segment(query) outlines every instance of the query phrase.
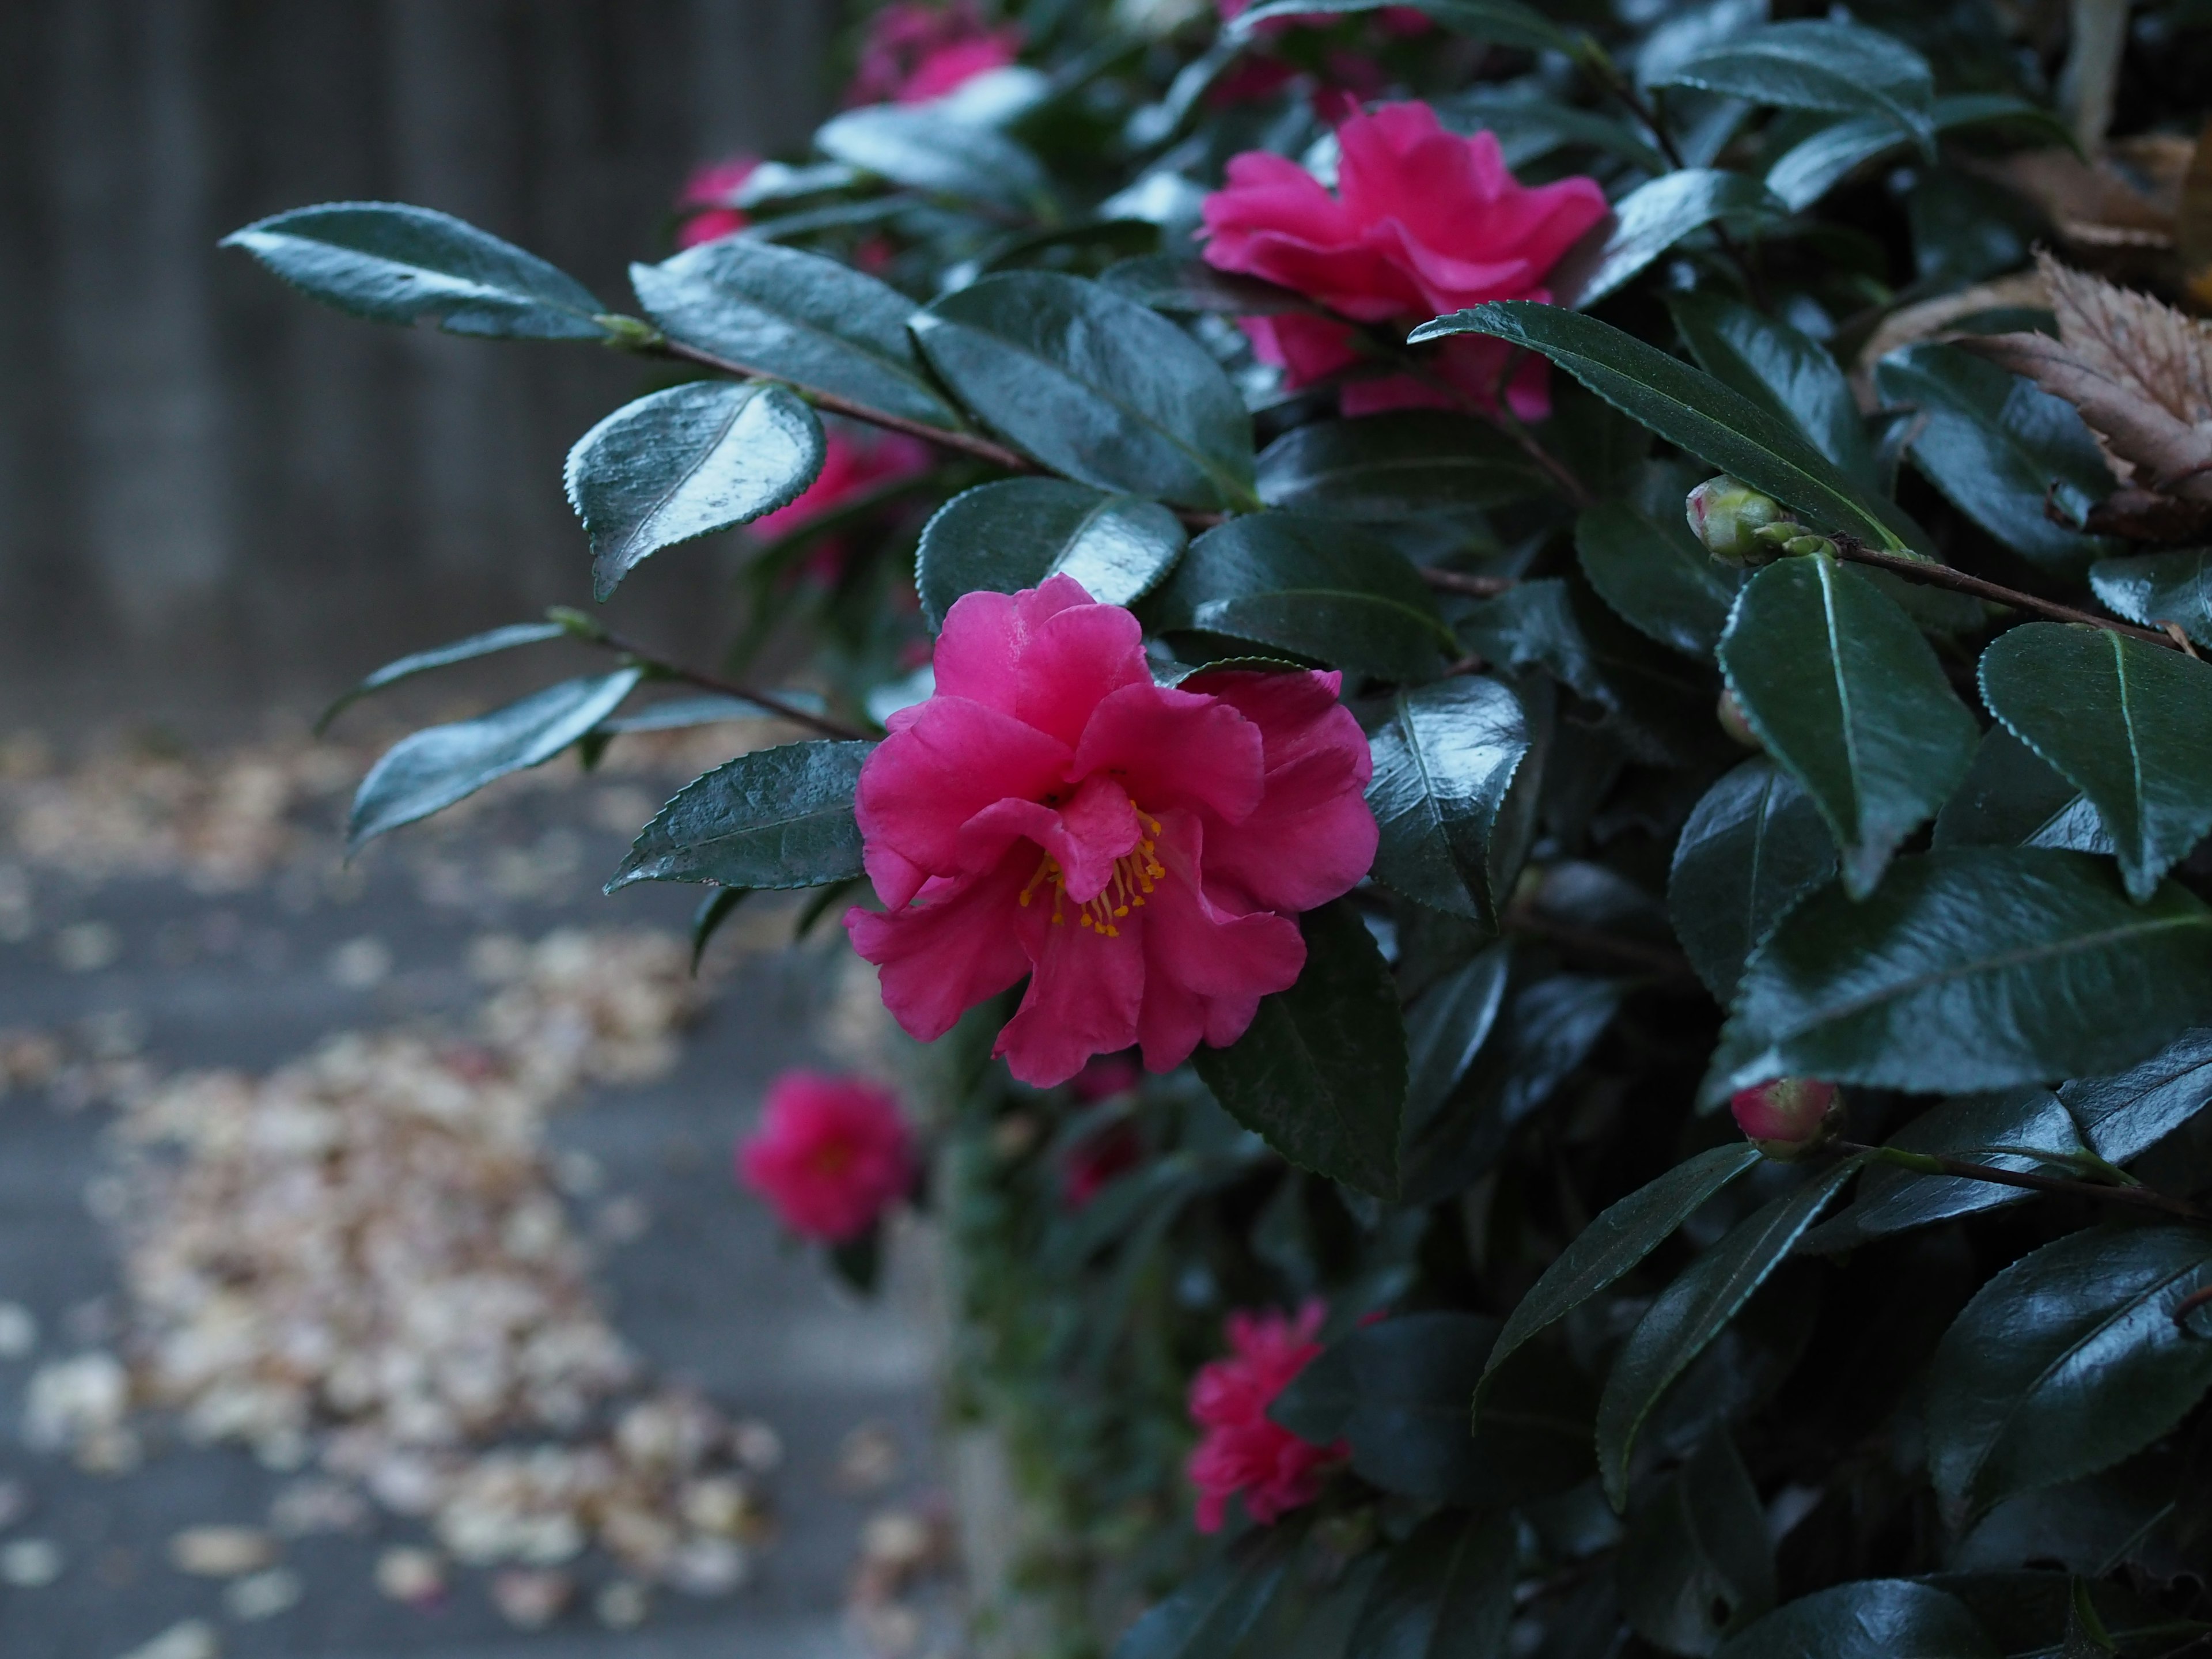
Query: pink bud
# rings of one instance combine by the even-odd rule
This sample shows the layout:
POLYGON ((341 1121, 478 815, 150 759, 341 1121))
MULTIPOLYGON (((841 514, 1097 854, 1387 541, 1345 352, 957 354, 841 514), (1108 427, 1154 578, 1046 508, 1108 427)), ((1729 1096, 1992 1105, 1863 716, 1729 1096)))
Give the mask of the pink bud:
POLYGON ((1736 1123, 1765 1156, 1780 1161, 1793 1161, 1822 1147, 1841 1128, 1842 1113, 1835 1085, 1808 1079, 1782 1078, 1736 1093, 1730 1102, 1736 1123))

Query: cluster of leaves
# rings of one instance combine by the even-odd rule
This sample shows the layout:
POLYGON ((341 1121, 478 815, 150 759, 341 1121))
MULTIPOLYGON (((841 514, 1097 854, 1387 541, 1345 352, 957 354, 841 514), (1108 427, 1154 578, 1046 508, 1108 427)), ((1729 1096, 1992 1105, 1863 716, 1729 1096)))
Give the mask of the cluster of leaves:
MULTIPOLYGON (((1309 966, 1236 1044, 1108 1107, 1016 1086, 981 1058, 1005 1007, 978 1009, 951 1042, 952 1223, 969 1262, 969 1401, 1006 1426, 1047 1510, 1033 1571, 1062 1591, 1060 1640, 1076 1650, 1194 1569, 1121 1640, 1125 1659, 1244 1654, 1860 1656, 2180 1651, 2212 1620, 2212 554, 2142 543, 2149 519, 2106 511, 2120 456, 2130 489, 2201 500, 2203 478, 2158 469, 2205 429, 2166 398, 2148 452, 2122 418, 2155 373, 2118 336, 2059 343, 2050 308, 1969 307, 1950 327, 2014 337, 1986 354, 1923 337, 1845 372, 1899 309, 2025 265, 2033 212, 1993 182, 1992 157, 2064 143, 2038 56, 1979 6, 1869 6, 1857 21, 1770 21, 1746 0, 1537 11, 1507 0, 1425 0, 1434 36, 1391 69, 1462 130, 1493 130, 1522 176, 1596 175, 1614 212, 1553 280, 1562 304, 1493 303, 1367 342, 1393 361, 1453 332, 1492 335, 1554 364, 1554 414, 1532 428, 1439 410, 1336 419, 1330 388, 1285 393, 1226 319, 1311 303, 1197 264, 1188 233, 1225 156, 1256 147, 1331 163, 1304 79, 1238 104, 1208 97, 1256 43, 1309 70, 1371 24, 1367 0, 1271 0, 1219 31, 1209 17, 1127 32, 1140 8, 1033 7, 1032 58, 932 104, 848 110, 744 187, 749 230, 632 270, 638 318, 489 234, 424 209, 352 203, 278 214, 232 240, 309 295, 371 319, 629 349, 696 374, 618 409, 577 442, 566 474, 602 598, 650 555, 788 504, 822 465, 825 414, 928 440, 939 507, 915 539, 872 496, 841 521, 879 529, 813 617, 763 578, 750 628, 812 621, 825 692, 772 692, 656 659, 568 611, 392 665, 364 685, 564 635, 608 646, 618 665, 397 744, 361 787, 356 842, 431 813, 497 776, 646 727, 777 712, 821 735, 736 758, 682 791, 612 878, 710 883, 701 936, 750 890, 817 888, 819 915, 860 876, 854 781, 883 720, 928 689, 908 664, 957 597, 1067 574, 1140 616, 1164 680, 1226 658, 1339 667, 1372 741, 1381 848, 1370 883, 1304 919, 1309 966), (1347 1457, 1317 1505, 1202 1553, 1180 1520, 1181 1393, 1231 1306, 1328 1298, 1328 1349, 1274 1407, 1279 1424, 1347 1457), (1787 1073, 1846 1084, 1851 1149, 1791 1166, 1761 1161, 1719 1112, 1733 1091, 1787 1073), (1750 572, 1713 561, 1683 522, 1684 491, 1718 470, 1783 502, 1818 546, 1750 572), (1103 1133, 1135 1136, 1128 1169, 1079 1206, 1066 1194, 1066 1160, 1103 1133), (696 692, 620 714, 641 687, 680 681, 696 692)), ((2163 339, 2206 385, 2212 344, 2178 319, 2163 339)))

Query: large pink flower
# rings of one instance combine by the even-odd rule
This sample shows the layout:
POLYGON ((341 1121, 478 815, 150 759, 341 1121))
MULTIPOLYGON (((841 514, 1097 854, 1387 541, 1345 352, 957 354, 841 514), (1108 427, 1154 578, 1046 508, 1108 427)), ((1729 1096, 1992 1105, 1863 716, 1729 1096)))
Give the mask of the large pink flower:
POLYGON ((769 1091, 759 1126, 738 1148, 738 1166, 742 1181, 769 1200, 788 1230, 805 1237, 836 1244, 864 1234, 911 1187, 917 1167, 912 1136, 891 1091, 862 1079, 794 1070, 780 1074, 769 1091))
POLYGON ((939 6, 921 0, 895 0, 871 18, 856 71, 843 100, 848 106, 884 102, 916 103, 946 95, 977 76, 1015 62, 1024 36, 1018 24, 993 28, 987 25, 973 0, 955 0, 939 6))
POLYGON ((1200 1531, 1212 1533, 1222 1527, 1229 1498, 1242 1492, 1246 1510, 1257 1524, 1271 1524, 1280 1514, 1314 1500, 1325 1471, 1346 1455, 1344 1446, 1316 1447, 1273 1422, 1266 1413, 1278 1395, 1323 1349, 1316 1339, 1325 1316, 1324 1304, 1309 1301, 1295 1318, 1281 1312, 1232 1312, 1226 1322, 1231 1354, 1202 1366, 1191 1384, 1188 1406, 1193 1421, 1205 1431, 1186 1468, 1199 1492, 1195 1520, 1200 1531))
POLYGON ((1289 988, 1303 966, 1305 949, 1293 916, 1347 891, 1371 865, 1377 829, 1363 796, 1372 763, 1358 722, 1338 702, 1336 673, 1212 672, 1167 690, 1150 676, 1137 621, 1125 608, 1092 602, 1078 581, 1059 575, 1017 595, 970 592, 952 606, 934 652, 935 695, 891 719, 890 733, 862 768, 856 805, 867 871, 884 911, 851 910, 846 924, 859 953, 878 966, 885 1004, 908 1033, 927 1042, 945 1034, 965 1010, 1029 976, 1028 992, 996 1043, 1017 1079, 1045 1087, 1073 1079, 1092 1055, 1139 1046, 1149 1069, 1170 1070, 1203 1042, 1225 1046, 1244 1032, 1263 995, 1289 988))
MULTIPOLYGON (((1544 279, 1567 249, 1609 211, 1597 182, 1580 176, 1529 189, 1513 179, 1490 131, 1463 138, 1443 129, 1427 104, 1407 101, 1352 117, 1337 130, 1341 159, 1335 195, 1290 159, 1264 152, 1244 152, 1229 161, 1226 186, 1205 202, 1206 260, 1220 270, 1253 275, 1300 292, 1343 316, 1364 323, 1409 324, 1492 300, 1550 300, 1544 279)), ((1358 361, 1352 331, 1327 319, 1294 313, 1240 319, 1262 360, 1285 368, 1290 386, 1303 386, 1358 361)), ((1445 342, 1436 362, 1443 376, 1484 408, 1492 408, 1511 355, 1503 341, 1462 335, 1445 342)), ((1411 376, 1350 380, 1341 394, 1346 415, 1449 400, 1411 376)), ((1522 418, 1540 418, 1549 409, 1543 360, 1529 357, 1505 388, 1506 403, 1522 418)))

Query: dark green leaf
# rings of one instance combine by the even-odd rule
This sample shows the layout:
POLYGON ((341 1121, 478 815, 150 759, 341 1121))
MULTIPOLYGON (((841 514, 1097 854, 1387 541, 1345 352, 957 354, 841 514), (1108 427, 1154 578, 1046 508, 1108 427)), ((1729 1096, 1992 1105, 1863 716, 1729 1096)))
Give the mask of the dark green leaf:
POLYGON ((241 247, 270 270, 313 298, 362 318, 404 325, 428 318, 455 334, 522 338, 601 340, 609 336, 599 319, 606 308, 580 283, 537 257, 445 213, 396 203, 335 203, 293 210, 263 219, 225 238, 222 246, 241 247))
POLYGON ((373 672, 325 708, 313 728, 319 734, 340 712, 359 699, 398 682, 428 671, 521 646, 568 636, 571 631, 558 622, 510 624, 392 661, 373 672))
POLYGON ((1724 1006, 1733 997, 1747 960, 1795 904, 1833 878, 1837 863, 1833 843, 1813 800, 1796 781, 1762 757, 1744 762, 1717 781, 1695 807, 1676 845, 1668 885, 1668 907, 1678 938, 1702 980, 1724 1006))
POLYGON ((1431 100, 1445 127, 1463 133, 1487 131, 1495 135, 1508 167, 1517 173, 1525 166, 1570 146, 1589 147, 1655 175, 1668 171, 1669 163, 1640 131, 1627 122, 1543 95, 1527 82, 1503 83, 1479 82, 1462 93, 1431 100))
POLYGON ((1564 303, 1584 310, 1619 289, 1684 238, 1718 220, 1769 214, 1780 218, 1784 210, 1760 179, 1748 174, 1707 167, 1688 167, 1666 173, 1637 187, 1614 204, 1613 222, 1602 241, 1579 246, 1569 254, 1552 280, 1564 303))
POLYGON ((1711 1196, 1761 1160, 1762 1154, 1747 1141, 1717 1147, 1695 1156, 1607 1208, 1589 1224, 1545 1272, 1515 1309, 1486 1363, 1481 1386, 1486 1394, 1491 1375, 1528 1340, 1636 1267, 1711 1196))
MULTIPOLYGON (((1550 21, 1544 14, 1516 0, 1407 0, 1411 6, 1447 28, 1473 40, 1532 51, 1576 53, 1579 37, 1550 21)), ((1369 12, 1397 3, 1399 0, 1315 0, 1310 4, 1296 0, 1262 0, 1262 3, 1238 15, 1231 27, 1238 33, 1248 33, 1274 20, 1369 12)))
POLYGON ((1773 24, 1748 32, 1696 54, 1675 68, 1662 83, 1693 86, 1766 105, 1882 116, 1918 141, 1933 155, 1933 76, 1926 60, 1895 36, 1849 23, 1802 21, 1773 24))
POLYGON ((1081 482, 1202 509, 1237 509, 1254 505, 1251 420, 1233 386, 1207 351, 1170 320, 1099 283, 1053 273, 1023 271, 992 276, 940 300, 910 324, 926 357, 973 412, 1048 468, 1081 482))
POLYGON ((1707 1105, 1778 1075, 1802 1075, 1923 1091, 1974 1091, 2109 1071, 2135 1063, 2193 1024, 2212 1003, 2212 910, 2170 884, 2146 906, 2131 906, 2108 863, 2087 854, 2038 848, 1961 848, 1901 861, 1872 898, 1855 904, 1837 889, 1818 893, 1793 911, 1750 963, 1701 1095, 1707 1105))
POLYGON ((1944 1337, 1931 1372, 1928 1412, 1929 1468, 1938 1492, 1955 1520, 1968 1518, 2008 1495, 2089 1474, 2139 1450, 2179 1422, 2212 1384, 2212 1340, 2176 1322, 2175 1310, 2191 1293, 2212 1283, 2212 1232, 2181 1226, 2098 1227, 2059 1239, 2015 1261, 1984 1286, 1944 1337))
MULTIPOLYGON (((2070 1574, 2061 1571, 2018 1570, 1946 1572, 1926 1575, 1919 1581, 1960 1598, 2005 1654, 2048 1656, 2066 1620, 2074 1588, 2070 1574)), ((2164 1638, 2169 1642, 2183 1642, 2203 1631, 2160 1610, 2156 1603, 2106 1579, 2088 1587, 2102 1620, 2123 1643, 2164 1638)), ((2108 1545, 2092 1565, 2100 1565, 2108 1557, 2108 1545)))
POLYGON ((1496 931, 1503 903, 1518 874, 1534 830, 1544 749, 1548 744, 1551 710, 1548 683, 1532 681, 1533 708, 1507 684, 1486 676, 1465 675, 1397 694, 1388 720, 1371 737, 1375 770, 1367 794, 1381 830, 1374 876, 1406 896, 1496 931))
POLYGON ((592 550, 594 591, 604 600, 637 562, 662 548, 739 524, 790 503, 813 482, 825 450, 823 430, 811 407, 786 388, 771 383, 707 381, 685 384, 640 398, 605 418, 579 440, 568 456, 565 479, 569 501, 586 527, 592 550))
POLYGON ((1343 1659, 1506 1659, 1518 1548, 1510 1517, 1445 1510, 1431 1516, 1389 1553, 1345 1647, 1343 1659))
POLYGON ((1627 501, 1613 500, 1587 508, 1577 520, 1575 538, 1580 564, 1593 589, 1626 620, 1650 638, 1692 657, 1710 659, 1727 623, 1741 579, 1735 571, 1714 561, 1690 531, 1681 511, 1660 517, 1627 501))
POLYGON ((724 237, 688 250, 657 265, 632 264, 631 282, 645 310, 670 337, 732 365, 926 425, 955 429, 961 418, 933 386, 905 325, 916 308, 911 301, 879 281, 833 259, 747 237, 724 237))
POLYGON ((1048 189, 1044 170, 1029 149, 988 125, 965 121, 927 105, 865 106, 838 114, 815 131, 814 143, 834 160, 911 189, 975 203, 1026 210, 1037 203, 1048 189))
POLYGON ((743 755, 686 785, 641 832, 606 891, 647 880, 709 882, 726 886, 774 890, 812 887, 855 876, 861 871, 861 838, 854 817, 854 797, 860 769, 874 745, 862 741, 811 740, 743 755))
POLYGON ((1295 1522, 1253 1529, 1139 1619, 1114 1648, 1113 1659, 1223 1659, 1243 1638, 1290 1578, 1304 1530, 1295 1522))
POLYGON ((1904 552, 1913 527, 1888 503, 1868 495, 1797 432, 1723 383, 1630 334, 1580 313, 1526 301, 1498 301, 1462 311, 1424 325, 1409 337, 1415 342, 1468 332, 1491 335, 1545 355, 1597 394, 1673 443, 1784 501, 1825 529, 1846 532, 1877 547, 1904 552))
POLYGON ((362 781, 353 800, 348 831, 349 854, 376 836, 433 814, 502 776, 544 763, 580 739, 614 710, 642 678, 642 670, 629 668, 609 674, 564 681, 470 720, 417 730, 388 749, 362 781))
POLYGON ((1495 425, 1474 418, 1429 410, 1408 410, 1348 420, 1319 421, 1294 428, 1272 443, 1258 459, 1258 494, 1267 505, 1331 517, 1383 522, 1465 508, 1486 508, 1530 495, 1547 487, 1544 477, 1495 425))
POLYGON ((1924 343, 1890 355, 1875 366, 1875 384, 1885 404, 1911 409, 1910 453, 1916 465, 1959 509, 2002 542, 2037 564, 2073 573, 2114 546, 2108 539, 2080 534, 2051 520, 2045 507, 2053 492, 2081 505, 2100 498, 2111 489, 2110 476, 2093 438, 2073 406, 1980 357, 1954 345, 1924 343))
POLYGON ((2065 1636, 2059 1659, 2105 1659, 2118 1651, 2090 1595, 2088 1583, 2077 1577, 2072 1583, 2065 1636))
POLYGON ((2117 1164, 2141 1155, 2197 1115, 2212 1098, 2212 1029, 2199 1026, 2186 1032, 2150 1059, 2116 1075, 2076 1079, 2062 1085, 2058 1095, 2095 1153, 2117 1164))
POLYGON ((1409 1076, 1403 1135, 1407 1142, 1415 1139, 1455 1091, 1491 1032, 1504 1000, 1511 955, 1510 946, 1500 943, 1486 949, 1462 966, 1428 988, 1413 1006, 1407 1022, 1409 1076))
POLYGON ((2148 899, 2167 869, 2189 854, 2212 827, 2212 668, 2184 654, 2106 630, 2051 623, 2032 623, 2008 630, 1984 651, 1978 675, 1984 701, 1994 714, 2092 802, 2115 847, 2129 892, 2138 900, 2148 899))
POLYGON ((1269 1419, 1315 1445, 1329 1446, 1340 1440, 1358 1404, 1358 1385, 1350 1345, 1343 1340, 1331 1343, 1285 1386, 1266 1411, 1269 1419))
POLYGON ((2042 847, 2111 854, 2115 848, 2094 808, 2074 787, 2001 724, 1984 733, 1967 775, 1936 819, 1933 843, 1939 848, 1973 845, 2042 847))
MULTIPOLYGON (((605 721, 598 730, 606 735, 694 728, 702 726, 771 716, 775 713, 749 699, 722 694, 706 694, 660 701, 636 712, 605 721)), ((794 706, 820 708, 821 701, 817 695, 799 689, 781 694, 794 706)))
POLYGON ((1170 254, 1148 254, 1119 261, 1102 272, 1099 280, 1121 295, 1160 312, 1195 314, 1262 315, 1313 309, 1311 302, 1292 291, 1255 278, 1218 270, 1201 260, 1170 254))
POLYGON ((1782 1607, 1729 1641, 1720 1651, 1720 1659, 1997 1659, 1998 1650, 1963 1603, 1945 1592, 1904 1579, 1860 1580, 1820 1591, 1782 1607))
POLYGON ((2101 560, 2089 573, 2090 582, 2100 601, 2119 616, 2143 626, 2163 628, 2169 622, 2179 625, 2197 645, 2212 648, 2212 550, 2185 550, 2101 560))
POLYGON ((1786 1257, 1831 1198, 1858 1171, 1863 1155, 1841 1160, 1808 1177, 1802 1185, 1774 1199, 1742 1221, 1661 1292, 1621 1349, 1606 1382, 1597 1414, 1596 1443, 1601 1475, 1616 1510, 1626 1509, 1632 1455, 1642 1425, 1669 1386, 1730 1322, 1751 1296, 1786 1257))
POLYGON ((1451 638, 1437 616, 1431 592, 1409 561, 1378 537, 1341 523, 1301 514, 1271 512, 1233 519, 1194 540, 1156 600, 1159 629, 1229 635, 1376 678, 1413 683, 1435 677, 1451 638))
POLYGON ((1783 560, 1759 572, 1742 591, 1717 652, 1733 693, 1767 750, 1810 794, 1841 849, 1844 884, 1855 897, 1871 892, 1899 842, 1941 806, 1966 773, 1979 736, 1973 717, 1959 700, 1933 651, 1908 617, 1856 572, 1824 555, 1783 560))
POLYGON ((750 889, 722 887, 711 890, 696 908, 690 923, 690 971, 696 975, 708 945, 726 919, 750 894, 750 889))
POLYGON ((1059 574, 1071 576, 1100 603, 1128 605, 1158 585, 1182 554, 1187 535, 1173 512, 1158 503, 1056 479, 1017 478, 981 485, 956 496, 933 515, 921 533, 916 583, 925 618, 933 630, 939 629, 954 601, 970 591, 1014 593, 1059 574))
MULTIPOLYGON (((1802 212, 1855 169, 1911 140, 1887 114, 1856 116, 1822 128, 1786 151, 1766 172, 1766 184, 1790 210, 1802 212)), ((1938 132, 1992 121, 2014 123, 2043 134, 2050 143, 2072 145, 2072 134, 2047 110, 2005 94, 1964 93, 1938 95, 1931 109, 1932 125, 1938 132)))
POLYGON ((833 1270, 849 1288, 862 1297, 872 1297, 877 1289, 883 1261, 879 1227, 872 1225, 858 1237, 831 1244, 826 1254, 833 1270))
MULTIPOLYGON (((1954 1097, 1929 1110, 1891 1137, 1887 1144, 1907 1152, 1949 1155, 2006 1170, 2034 1171, 2045 1164, 2031 1153, 2046 1151, 2062 1159, 2087 1152, 2071 1117, 2051 1092, 2039 1088, 1954 1097), (2026 1153, 1998 1150, 2024 1147, 2026 1153)), ((1853 1204, 1807 1237, 1808 1249, 1838 1250, 1875 1238, 2026 1200, 2033 1195, 2027 1190, 1968 1178, 1924 1176, 1876 1162, 1863 1176, 1853 1204)))
POLYGON ((1624 1612, 1632 1627, 1653 1644, 1672 1654, 1711 1654, 1726 1634, 1771 1609, 1776 1595, 1774 1562, 1764 1510, 1729 1431, 1724 1425, 1715 1431, 1631 1519, 1616 1574, 1624 1612))
POLYGON ((1668 297, 1674 323, 1698 362, 1707 373, 1790 423, 1856 484, 1870 493, 1878 489, 1881 475, 1851 386, 1827 349, 1800 331, 1752 308, 1699 290, 1668 297))
POLYGON ((1308 951, 1304 969, 1291 990, 1265 997, 1246 1033, 1226 1049, 1203 1045, 1193 1058, 1200 1076, 1223 1107, 1293 1164, 1382 1198, 1395 1194, 1400 1118, 1407 1079, 1406 1038, 1394 981, 1358 910, 1339 899, 1299 918, 1308 951))

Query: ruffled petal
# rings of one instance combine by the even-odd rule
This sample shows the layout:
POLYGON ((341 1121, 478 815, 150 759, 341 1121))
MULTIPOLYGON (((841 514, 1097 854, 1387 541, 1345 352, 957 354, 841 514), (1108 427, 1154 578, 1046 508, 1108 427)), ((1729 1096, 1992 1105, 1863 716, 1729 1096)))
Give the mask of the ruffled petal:
POLYGON ((1033 589, 1012 595, 978 591, 963 595, 949 610, 933 651, 936 695, 969 698, 1011 714, 1018 713, 1022 659, 1034 631, 1062 610, 1093 603, 1078 581, 1065 576, 1054 576, 1033 589))
POLYGON ((1006 989, 1029 970, 1030 960, 1015 931, 1018 892, 1033 869, 1015 852, 985 875, 931 881, 922 890, 919 904, 878 913, 858 908, 848 911, 844 922, 857 953, 878 967, 884 1005, 908 1035, 927 1042, 946 1033, 968 1008, 1006 989))
POLYGON ((1145 914, 1145 996, 1139 1032, 1147 1068, 1164 1072, 1187 1060, 1200 1038, 1219 1047, 1233 1042, 1249 1027, 1261 996, 1288 988, 1295 981, 1306 957, 1304 941, 1293 921, 1269 910, 1237 915, 1210 900, 1201 882, 1202 830, 1192 814, 1176 814, 1164 819, 1158 856, 1169 872, 1150 897, 1145 914))
POLYGON ((1137 1042, 1138 1014, 1145 993, 1146 961, 1141 927, 1123 925, 1115 937, 1080 926, 1073 914, 1064 914, 1056 926, 1039 919, 1028 921, 1023 932, 1037 941, 1034 972, 1021 1006, 1000 1034, 993 1053, 1005 1057, 1014 1078, 1036 1087, 1052 1087, 1073 1078, 1093 1055, 1125 1050, 1137 1042))
POLYGON ((1076 747, 1072 769, 1077 776, 1110 773, 1144 808, 1156 814, 1170 810, 1202 810, 1236 823, 1259 805, 1263 787, 1263 747, 1261 732, 1233 707, 1210 696, 1156 685, 1148 681, 1117 690, 1097 705, 1076 747))
POLYGON ((1108 886, 1116 860, 1133 848, 1140 837, 1136 813, 1122 787, 1108 777, 1087 779, 1065 809, 1030 801, 1008 799, 997 802, 972 818, 960 832, 963 867, 982 869, 998 861, 1015 838, 1024 838, 1057 860, 1068 898, 1080 905, 1108 886))

